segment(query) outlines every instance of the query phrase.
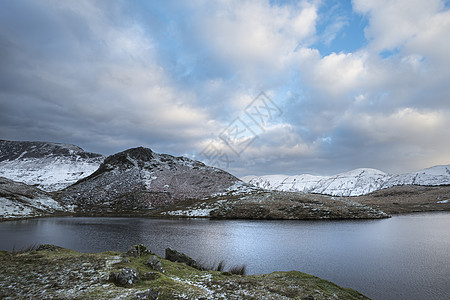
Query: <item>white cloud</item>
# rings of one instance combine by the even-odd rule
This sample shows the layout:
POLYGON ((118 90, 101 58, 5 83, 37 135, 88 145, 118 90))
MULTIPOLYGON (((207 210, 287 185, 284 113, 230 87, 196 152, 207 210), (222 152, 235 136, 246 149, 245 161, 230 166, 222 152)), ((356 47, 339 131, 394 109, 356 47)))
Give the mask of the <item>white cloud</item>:
POLYGON ((334 98, 345 97, 346 93, 356 88, 358 88, 365 79, 366 68, 364 64, 365 58, 363 54, 359 53, 352 54, 352 53, 344 54, 346 53, 331 53, 331 54, 322 58, 316 62, 316 64, 311 71, 311 77, 306 79, 307 80, 320 91, 332 96, 334 98))
POLYGON ((391 50, 401 46, 425 28, 436 13, 443 9, 444 3, 439 0, 353 0, 353 4, 355 11, 369 16, 370 24, 365 32, 368 39, 371 40, 371 45, 376 51, 391 50))
MULTIPOLYGON (((301 44, 307 44, 309 39, 315 34, 315 28, 317 17, 317 5, 308 1, 302 1, 298 4, 278 6, 272 5, 267 1, 255 1, 251 0, 243 1, 223 1, 215 2, 213 7, 206 11, 200 10, 202 14, 198 16, 198 29, 205 44, 212 49, 214 56, 224 63, 231 66, 237 75, 249 83, 254 84, 266 80, 267 77, 278 76, 292 66, 297 56, 296 49, 301 44)), ((195 5, 203 5, 203 2, 197 3, 195 5)))

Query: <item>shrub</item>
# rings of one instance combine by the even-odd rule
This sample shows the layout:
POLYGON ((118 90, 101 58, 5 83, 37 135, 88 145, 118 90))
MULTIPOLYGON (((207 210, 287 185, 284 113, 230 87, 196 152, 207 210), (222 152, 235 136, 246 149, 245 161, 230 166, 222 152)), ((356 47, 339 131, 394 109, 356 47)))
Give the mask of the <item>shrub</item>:
POLYGON ((246 265, 243 265, 239 266, 234 266, 230 268, 228 272, 233 274, 242 275, 246 275, 246 265))
POLYGON ((14 245, 11 253, 14 255, 15 255, 28 252, 34 251, 38 249, 39 247, 39 245, 37 244, 32 244, 34 245, 25 246, 27 247, 18 248, 14 245))

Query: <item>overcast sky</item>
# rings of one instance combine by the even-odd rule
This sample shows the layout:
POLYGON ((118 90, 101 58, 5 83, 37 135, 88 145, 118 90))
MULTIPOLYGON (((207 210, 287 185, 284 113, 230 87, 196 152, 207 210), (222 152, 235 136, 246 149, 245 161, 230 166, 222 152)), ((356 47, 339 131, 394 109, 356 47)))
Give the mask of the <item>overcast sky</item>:
POLYGON ((76 144, 88 151, 111 154, 136 146, 146 146, 157 152, 200 159, 212 165, 218 165, 236 175, 303 174, 329 175, 361 167, 375 168, 391 173, 408 172, 439 164, 450 164, 450 1, 433 0, 273 1, 218 0, 172 1, 69 1, 3 0, 0 4, 0 139, 50 141, 76 144))

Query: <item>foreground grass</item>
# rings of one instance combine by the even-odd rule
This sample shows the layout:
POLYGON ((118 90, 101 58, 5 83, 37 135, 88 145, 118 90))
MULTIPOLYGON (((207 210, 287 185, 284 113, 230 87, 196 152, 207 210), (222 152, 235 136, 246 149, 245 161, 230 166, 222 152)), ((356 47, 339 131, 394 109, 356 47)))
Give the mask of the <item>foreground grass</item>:
POLYGON ((220 271, 201 271, 183 264, 166 260, 147 251, 137 256, 131 256, 118 252, 110 252, 86 254, 67 249, 47 245, 31 251, 20 253, 0 252, 0 299, 19 299, 28 298, 39 299, 48 298, 81 299, 109 299, 113 298, 126 299, 369 299, 353 290, 340 287, 332 283, 310 275, 296 271, 244 276, 220 271), (133 269, 140 274, 140 279, 131 284, 119 286, 109 280, 111 272, 119 272, 124 269, 133 269), (156 258, 162 267, 156 270, 147 263, 150 257, 156 258))

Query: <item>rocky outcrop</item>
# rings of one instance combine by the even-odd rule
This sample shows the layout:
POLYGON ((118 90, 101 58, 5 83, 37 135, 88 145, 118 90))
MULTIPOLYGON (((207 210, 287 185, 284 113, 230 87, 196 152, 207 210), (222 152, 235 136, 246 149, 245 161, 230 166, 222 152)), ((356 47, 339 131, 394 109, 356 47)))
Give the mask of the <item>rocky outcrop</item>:
POLYGON ((187 158, 155 153, 147 148, 139 147, 127 150, 108 157, 94 173, 60 192, 59 197, 63 203, 77 206, 77 211, 85 213, 130 212, 143 211, 179 202, 188 199, 198 199, 225 191, 241 180, 224 171, 187 158))
POLYGON ((164 272, 161 261, 156 255, 151 255, 148 259, 145 264, 150 267, 154 270, 160 272, 164 272))
POLYGON ((137 244, 132 246, 125 252, 124 256, 128 257, 133 257, 137 258, 145 255, 152 254, 154 254, 146 248, 147 247, 142 244, 137 244))
POLYGON ((140 280, 140 275, 137 270, 130 268, 125 268, 118 272, 111 272, 110 275, 109 280, 111 281, 118 286, 127 287, 132 285, 136 283, 140 280))
POLYGON ((46 191, 54 191, 62 189, 89 175, 97 169, 103 161, 105 157, 100 154, 87 152, 78 146, 67 144, 40 142, 10 141, 0 140, 0 176, 16 181, 35 186, 46 191))
POLYGON ((165 251, 165 259, 174 262, 187 264, 186 265, 197 269, 201 269, 200 268, 197 262, 193 259, 187 255, 185 254, 169 248, 168 247, 165 251))

